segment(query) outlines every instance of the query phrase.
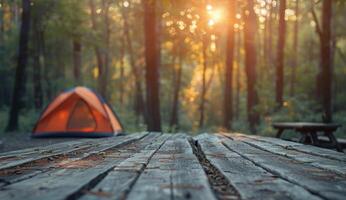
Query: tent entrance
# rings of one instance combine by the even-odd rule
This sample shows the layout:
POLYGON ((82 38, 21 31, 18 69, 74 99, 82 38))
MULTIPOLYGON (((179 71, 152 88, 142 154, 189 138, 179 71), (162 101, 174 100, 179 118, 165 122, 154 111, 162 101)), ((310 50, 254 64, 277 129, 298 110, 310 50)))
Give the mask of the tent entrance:
POLYGON ((93 116, 92 112, 90 108, 83 100, 79 99, 76 103, 70 115, 67 126, 67 131, 77 131, 90 132, 95 131, 96 127, 96 122, 93 116))

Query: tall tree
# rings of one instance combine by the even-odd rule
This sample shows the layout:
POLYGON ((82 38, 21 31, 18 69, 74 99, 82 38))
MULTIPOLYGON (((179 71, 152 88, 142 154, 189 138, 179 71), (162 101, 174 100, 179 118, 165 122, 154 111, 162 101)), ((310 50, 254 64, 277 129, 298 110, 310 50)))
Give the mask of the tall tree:
POLYGON ((103 14, 104 22, 103 20, 104 28, 104 40, 103 47, 104 45, 103 54, 103 67, 104 67, 102 76, 101 85, 101 94, 108 99, 109 99, 109 95, 107 91, 108 86, 109 72, 109 65, 111 61, 110 54, 110 46, 109 48, 110 42, 110 35, 111 35, 109 10, 110 8, 110 1, 108 0, 102 0, 102 6, 103 14))
POLYGON ((133 41, 130 32, 130 27, 128 19, 127 10, 124 8, 121 10, 123 19, 124 35, 124 49, 125 47, 125 43, 126 41, 128 56, 129 54, 129 59, 132 73, 134 77, 135 81, 135 93, 134 110, 136 114, 136 124, 138 125, 140 121, 140 116, 142 115, 145 119, 146 117, 146 112, 144 99, 143 95, 142 76, 141 70, 135 61, 135 53, 133 49, 133 41))
POLYGON ((279 3, 279 20, 278 37, 277 50, 276 71, 276 101, 278 108, 281 108, 283 104, 284 84, 284 50, 285 46, 286 28, 285 16, 286 4, 286 0, 280 0, 279 3))
POLYGON ((178 62, 176 65, 175 60, 176 55, 174 55, 173 56, 173 71, 174 69, 173 76, 173 97, 171 114, 170 123, 170 131, 177 131, 179 128, 179 117, 178 119, 179 113, 179 98, 181 87, 182 72, 183 58, 183 43, 182 41, 183 39, 181 35, 179 35, 177 40, 178 40, 177 44, 178 44, 173 53, 174 54, 176 54, 176 51, 178 51, 178 62))
POLYGON ((42 23, 41 18, 42 20, 42 15, 38 8, 34 10, 36 11, 32 16, 32 39, 34 51, 33 56, 33 78, 32 76, 33 82, 33 88, 34 100, 35 108, 40 110, 43 104, 43 97, 42 76, 42 64, 41 60, 43 59, 42 50, 42 44, 43 30, 42 23))
MULTIPOLYGON (((101 50, 98 44, 94 44, 94 50, 96 55, 98 70, 98 89, 102 96, 106 95, 103 92, 105 91, 103 87, 104 86, 103 82, 104 84, 103 76, 104 78, 104 61, 101 50)), ((91 22, 93 31, 96 33, 99 31, 98 28, 96 19, 97 15, 96 14, 96 10, 94 0, 89 0, 89 4, 91 12, 91 22)))
POLYGON ((296 70, 298 63, 298 35, 299 21, 298 23, 299 17, 299 0, 296 0, 295 5, 295 16, 296 16, 294 24, 293 37, 293 55, 292 64, 291 68, 292 68, 291 74, 290 89, 290 95, 293 96, 294 96, 295 92, 296 71, 296 70))
POLYGON ((223 115, 224 113, 223 124, 224 128, 228 129, 228 131, 231 127, 231 125, 233 117, 233 74, 234 52, 234 42, 235 34, 234 29, 235 17, 236 5, 236 1, 229 1, 229 18, 227 26, 227 36, 226 53, 225 74, 224 98, 224 104, 223 115))
POLYGON ((125 104, 124 103, 125 84, 124 82, 125 72, 125 40, 123 37, 121 40, 120 57, 120 75, 119 92, 119 100, 121 105, 125 104))
POLYGON ((19 113, 21 108, 23 104, 22 99, 25 87, 25 71, 27 63, 28 57, 28 45, 30 30, 30 0, 22 0, 22 20, 20 30, 18 57, 16 70, 15 81, 13 89, 12 97, 12 101, 10 109, 9 118, 8 124, 6 130, 11 131, 18 129, 18 123, 19 113))
POLYGON ((247 78, 247 113, 248 119, 250 126, 252 132, 255 132, 255 128, 259 121, 259 117, 257 111, 256 113, 255 107, 258 103, 258 97, 256 87, 256 62, 257 64, 256 57, 255 33, 256 31, 257 25, 256 21, 257 19, 256 15, 254 11, 254 0, 247 0, 247 4, 245 8, 244 17, 244 38, 245 60, 245 67, 247 78))
POLYGON ((323 119, 326 122, 332 122, 332 93, 333 95, 332 88, 333 78, 332 43, 331 27, 332 21, 332 8, 333 0, 324 0, 322 7, 322 28, 320 36, 321 46, 321 68, 322 66, 321 73, 321 89, 323 110, 324 114, 323 119))
POLYGON ((240 81, 241 73, 240 68, 241 70, 241 38, 241 34, 240 30, 237 31, 236 44, 236 52, 235 50, 236 55, 236 59, 237 67, 235 73, 236 81, 235 79, 236 87, 235 105, 235 118, 238 119, 239 119, 240 107, 240 89, 241 85, 240 81))
POLYGON ((272 46, 273 48, 273 17, 275 13, 274 14, 274 9, 273 2, 270 2, 269 5, 269 13, 267 21, 268 21, 267 28, 266 28, 268 32, 268 36, 267 41, 268 41, 267 48, 268 52, 267 53, 267 63, 271 69, 273 61, 272 46))
POLYGON ((146 91, 147 115, 147 119, 148 131, 161 131, 160 101, 159 96, 159 76, 158 63, 157 52, 158 54, 156 42, 157 38, 156 27, 156 15, 155 11, 156 5, 156 0, 151 0, 149 1, 143 1, 144 5, 144 10, 145 14, 144 19, 145 43, 145 50, 146 72, 145 76, 146 80, 146 91))
POLYGON ((320 70, 317 76, 316 81, 316 88, 317 98, 322 101, 323 113, 323 122, 332 122, 332 98, 333 94, 332 90, 333 86, 332 87, 333 79, 333 72, 332 39, 331 28, 332 30, 332 8, 333 0, 324 0, 322 7, 322 27, 320 24, 316 14, 312 5, 311 9, 314 20, 316 24, 315 28, 320 40, 320 70))
POLYGON ((4 16, 4 0, 0 0, 0 4, 2 5, 0 8, 0 48, 2 44, 3 46, 4 34, 5 30, 4 19, 5 19, 4 16))
POLYGON ((205 110, 206 96, 207 90, 207 71, 208 65, 207 60, 208 58, 207 54, 208 38, 206 38, 210 35, 206 33, 202 35, 202 49, 203 61, 202 80, 202 85, 201 98, 199 107, 200 115, 199 122, 199 126, 200 130, 204 126, 205 110))

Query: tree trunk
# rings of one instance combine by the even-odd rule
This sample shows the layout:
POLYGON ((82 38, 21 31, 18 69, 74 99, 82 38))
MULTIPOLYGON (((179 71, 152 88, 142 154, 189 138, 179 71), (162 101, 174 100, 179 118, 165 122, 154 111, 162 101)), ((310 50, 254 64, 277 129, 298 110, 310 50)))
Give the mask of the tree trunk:
POLYGON ((124 22, 124 34, 127 45, 128 54, 129 54, 131 68, 135 81, 135 95, 134 110, 136 114, 136 124, 139 124, 141 114, 146 122, 147 119, 146 114, 147 113, 143 95, 143 89, 141 81, 142 74, 138 66, 136 65, 135 60, 135 55, 133 50, 132 39, 130 33, 130 31, 128 21, 128 17, 125 11, 123 10, 122 9, 122 14, 124 22))
POLYGON ((286 0, 280 0, 279 3, 279 19, 278 40, 277 52, 276 73, 276 101, 278 108, 281 108, 283 104, 284 82, 284 58, 285 38, 286 27, 285 16, 286 4, 286 0))
POLYGON ((273 55, 272 51, 273 43, 273 16, 274 12, 273 3, 272 1, 270 4, 268 24, 267 31, 268 29, 268 42, 267 49, 268 47, 267 58, 267 64, 269 65, 268 68, 271 69, 273 65, 272 66, 273 60, 273 55))
POLYGON ((230 15, 228 20, 227 29, 227 36, 226 53, 225 74, 224 100, 224 108, 223 112, 224 116, 223 123, 223 127, 228 130, 230 130, 232 126, 231 127, 233 116, 233 74, 234 52, 234 26, 235 20, 236 2, 234 1, 230 1, 229 4, 229 11, 230 15))
POLYGON ((236 75, 236 91, 235 108, 235 118, 238 119, 239 119, 240 107, 240 87, 241 87, 240 83, 240 79, 241 75, 240 73, 241 53, 241 35, 239 30, 236 39, 236 58, 237 62, 236 75))
POLYGON ((254 4, 253 0, 248 0, 246 8, 247 12, 244 12, 244 37, 245 59, 245 66, 247 78, 247 113, 251 131, 255 134, 255 128, 259 121, 259 117, 257 111, 256 113, 255 107, 258 103, 258 97, 256 89, 256 55, 255 34, 257 25, 256 22, 257 18, 253 8, 254 4))
POLYGON ((157 38, 156 27, 156 17, 155 10, 156 0, 150 1, 144 1, 144 10, 145 14, 144 19, 145 43, 145 50, 146 72, 146 90, 147 108, 148 114, 147 112, 148 131, 161 131, 160 101, 159 98, 159 73, 157 63, 158 58, 157 57, 157 49, 156 42, 157 38))
POLYGON ((0 47, 1 49, 4 41, 4 39, 5 26, 4 22, 5 18, 4 17, 4 0, 0 0, 0 4, 2 5, 0 8, 0 47))
MULTIPOLYGON (((124 103, 124 96, 125 88, 124 79, 125 73, 124 69, 125 65, 124 63, 125 57, 125 40, 123 37, 121 41, 120 58, 120 75, 119 92, 119 100, 121 105, 125 104, 124 103)), ((125 34, 124 35, 125 37, 125 34)))
POLYGON ((208 65, 207 64, 207 47, 208 43, 207 39, 207 35, 203 35, 202 44, 203 63, 202 80, 202 84, 201 99, 199 107, 200 115, 199 123, 199 127, 200 129, 203 128, 204 124, 205 105, 205 98, 207 90, 207 86, 206 75, 208 65))
POLYGON ((296 71, 298 63, 298 30, 299 22, 298 24, 299 8, 299 0, 296 0, 295 7, 295 11, 296 19, 294 25, 293 44, 293 59, 291 69, 292 67, 291 75, 290 94, 291 97, 293 97, 295 93, 295 87, 296 75, 296 71))
POLYGON ((182 73, 183 57, 183 52, 181 38, 179 38, 179 47, 174 47, 179 49, 178 58, 178 63, 176 68, 175 61, 173 61, 174 74, 173 85, 174 90, 173 93, 173 100, 171 113, 170 124, 170 129, 171 131, 175 131, 179 130, 179 118, 178 120, 179 112, 179 99, 181 84, 182 73))
POLYGON ((332 13, 332 0, 324 0, 322 8, 322 24, 321 47, 321 64, 322 68, 321 75, 321 88, 320 88, 322 96, 323 112, 324 112, 323 121, 326 122, 332 122, 332 90, 333 74, 332 57, 331 52, 332 54, 332 39, 331 35, 332 13))
POLYGON ((43 95, 42 91, 43 91, 42 87, 41 74, 42 69, 41 60, 40 58, 44 55, 40 54, 42 53, 41 34, 42 31, 40 25, 38 21, 38 17, 36 17, 33 21, 33 44, 34 48, 33 69, 33 84, 34 104, 36 109, 38 110, 42 108, 43 102, 43 95))
MULTIPOLYGON (((98 70, 98 90, 102 96, 104 91, 103 84, 104 64, 101 51, 99 47, 96 45, 94 45, 94 50, 96 55, 98 70)), ((90 8, 91 12, 91 15, 92 29, 96 32, 98 28, 97 29, 96 18, 96 11, 95 7, 94 0, 90 0, 89 3, 90 8)))
POLYGON ((73 67, 74 65, 73 73, 76 86, 82 84, 81 77, 82 59, 81 57, 82 53, 82 47, 81 43, 79 39, 74 39, 73 42, 73 67))
POLYGON ((21 107, 23 103, 22 98, 24 92, 25 84, 25 71, 27 63, 28 55, 28 45, 30 29, 30 0, 22 0, 22 21, 20 29, 19 47, 18 58, 18 64, 17 62, 15 81, 13 91, 11 109, 10 107, 9 119, 7 127, 7 131, 13 131, 18 129, 18 122, 19 114, 21 107))
POLYGON ((107 91, 108 86, 109 72, 109 68, 110 58, 109 53, 110 47, 109 49, 110 39, 110 34, 111 34, 109 18, 109 0, 103 0, 102 3, 102 7, 104 15, 105 34, 104 35, 105 40, 104 41, 104 53, 103 57, 104 61, 103 62, 104 66, 104 71, 101 82, 102 86, 100 87, 102 88, 101 93, 102 94, 104 98, 109 99, 110 97, 107 91))

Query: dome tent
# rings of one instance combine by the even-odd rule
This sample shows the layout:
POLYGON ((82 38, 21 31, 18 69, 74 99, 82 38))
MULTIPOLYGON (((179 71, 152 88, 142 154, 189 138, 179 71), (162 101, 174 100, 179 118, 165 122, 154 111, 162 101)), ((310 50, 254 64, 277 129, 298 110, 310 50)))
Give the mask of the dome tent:
POLYGON ((83 87, 75 87, 60 94, 47 106, 36 124, 32 133, 32 137, 106 137, 121 133, 123 129, 119 119, 108 104, 98 95, 90 89, 83 87))

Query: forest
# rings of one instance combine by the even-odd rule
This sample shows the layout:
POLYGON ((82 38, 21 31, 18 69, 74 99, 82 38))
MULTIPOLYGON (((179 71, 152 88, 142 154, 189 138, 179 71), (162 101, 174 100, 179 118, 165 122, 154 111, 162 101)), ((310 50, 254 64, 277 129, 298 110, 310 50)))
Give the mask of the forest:
MULTIPOLYGON (((274 135, 271 123, 283 121, 290 122, 302 121, 346 124, 346 74, 346 1, 340 0, 153 0, 0 0, 0 132, 30 132, 44 108, 61 92, 79 85, 91 88, 104 97, 116 112, 127 132, 146 130, 154 131, 198 133, 220 131, 230 131, 263 135, 274 135)), ((346 138, 346 126, 337 131, 336 136, 346 138)))

